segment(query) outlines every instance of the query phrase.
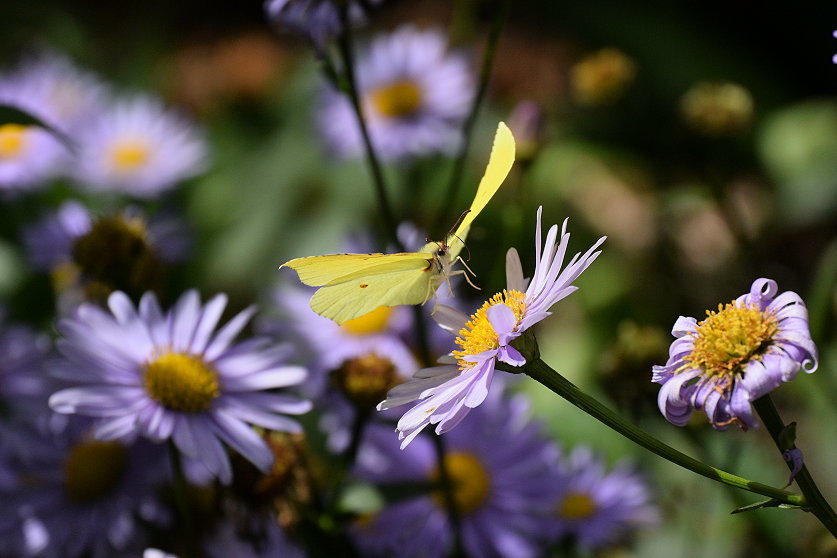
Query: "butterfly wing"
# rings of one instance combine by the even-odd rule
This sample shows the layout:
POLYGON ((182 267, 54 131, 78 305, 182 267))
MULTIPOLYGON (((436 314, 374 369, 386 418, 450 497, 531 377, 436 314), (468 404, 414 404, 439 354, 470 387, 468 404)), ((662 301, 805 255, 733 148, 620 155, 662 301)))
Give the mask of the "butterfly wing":
POLYGON ((460 253, 472 222, 480 213, 492 198, 509 173, 515 159, 515 141, 511 132, 504 122, 500 122, 498 125, 488 163, 484 174, 478 186, 476 194, 468 212, 461 221, 452 238, 448 240, 450 257, 454 258, 460 253))
POLYGON ((379 253, 371 254, 340 254, 316 256, 297 258, 284 263, 279 268, 288 267, 297 271, 300 279, 304 284, 311 286, 321 286, 340 280, 345 277, 350 278, 357 274, 362 276, 364 272, 375 273, 375 269, 388 269, 402 265, 407 269, 415 269, 417 259, 427 260, 431 257, 426 254, 410 253, 384 254, 379 253))
POLYGON ((311 308, 317 313, 340 324, 351 319, 361 316, 381 306, 411 305, 423 303, 433 295, 441 275, 434 270, 432 259, 427 254, 413 253, 411 258, 399 258, 388 261, 381 259, 374 267, 361 270, 332 281, 318 289, 310 301, 311 308))

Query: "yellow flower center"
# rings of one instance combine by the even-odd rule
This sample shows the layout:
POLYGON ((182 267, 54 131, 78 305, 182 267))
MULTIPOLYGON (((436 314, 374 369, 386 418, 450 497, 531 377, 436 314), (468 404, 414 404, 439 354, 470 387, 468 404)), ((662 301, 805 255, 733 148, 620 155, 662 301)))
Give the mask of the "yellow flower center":
MULTIPOLYGON (((458 511, 463 515, 468 515, 481 507, 490 495, 491 489, 491 478, 478 457, 470 453, 458 452, 451 452, 444 457, 444 465, 451 483, 454 503, 458 511)), ((441 507, 445 507, 445 496, 441 489, 433 491, 433 500, 441 507)), ((440 482, 441 476, 437 469, 431 475, 431 482, 440 482)))
POLYGON ((358 336, 364 336, 382 332, 385 330, 389 322, 393 308, 388 306, 380 306, 374 310, 356 318, 346 321, 340 326, 345 333, 358 336))
POLYGON ((509 291, 505 290, 501 293, 496 294, 490 299, 476 312, 459 332, 459 336, 455 342, 462 350, 453 351, 454 356, 458 361, 460 368, 467 368, 473 365, 463 359, 467 356, 478 354, 488 350, 497 349, 499 344, 499 338, 487 316, 487 310, 496 304, 504 304, 510 307, 514 313, 517 324, 522 318, 526 309, 525 294, 515 290, 509 291))
POLYGON ((65 483, 66 489, 71 499, 80 503, 85 503, 95 501, 109 493, 116 485, 124 473, 127 461, 127 455, 126 448, 118 442, 86 442, 72 448, 65 464, 65 483))
POLYGON ((371 408, 386 397, 386 393, 393 387, 403 381, 396 371, 395 365, 388 359, 370 353, 346 361, 336 370, 332 374, 331 378, 334 384, 356 405, 361 408, 371 408))
POLYGON ((216 371, 197 356, 171 352, 166 352, 147 365, 143 377, 145 388, 152 398, 169 409, 189 413, 198 413, 207 410, 212 402, 220 394, 216 371))
POLYGON ((767 348, 778 328, 778 323, 774 315, 762 313, 755 304, 745 305, 732 302, 725 305, 718 305, 718 311, 707 311, 707 317, 697 324, 696 332, 692 334, 694 346, 692 352, 683 359, 691 366, 702 369, 705 374, 712 376, 725 376, 742 375, 744 366, 751 360, 758 360, 767 348))
POLYGON ((407 80, 401 80, 376 89, 370 93, 370 98, 373 105, 377 112, 384 116, 394 118, 401 118, 410 116, 418 110, 422 102, 422 92, 419 86, 415 82, 407 80))
POLYGON ((23 151, 26 145, 27 135, 31 127, 12 123, 0 125, 0 160, 14 159, 23 151))
POLYGON ((115 170, 119 172, 130 172, 147 163, 150 157, 150 149, 146 144, 136 141, 124 141, 116 145, 111 151, 111 162, 115 170))
POLYGON ((589 494, 582 492, 569 492, 559 506, 557 512, 559 516, 565 519, 575 520, 584 519, 594 514, 597 510, 597 506, 589 494))

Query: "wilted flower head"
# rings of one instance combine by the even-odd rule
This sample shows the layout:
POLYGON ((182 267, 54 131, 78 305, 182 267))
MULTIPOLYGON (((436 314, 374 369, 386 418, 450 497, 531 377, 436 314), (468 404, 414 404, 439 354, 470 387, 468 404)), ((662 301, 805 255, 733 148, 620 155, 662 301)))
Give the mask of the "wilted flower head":
MULTIPOLYGON (((527 400, 521 396, 509 398, 496 389, 481 408, 476 410, 472 418, 446 437, 444 465, 452 485, 452 500, 460 516, 462 541, 466 555, 477 557, 505 557, 528 558, 542 555, 546 527, 553 497, 545 488, 553 484, 558 451, 554 443, 542 436, 539 424, 530 420, 527 400)), ((438 487, 428 494, 397 500, 359 520, 351 531, 364 555, 439 558, 449 555, 452 544, 452 528, 448 520, 445 494, 438 487)), ((418 437, 410 447, 400 452, 396 440, 385 427, 368 428, 364 443, 361 447, 356 474, 363 479, 379 484, 422 483, 439 483, 441 478, 437 453, 428 437, 418 437)))
MULTIPOLYGON (((404 26, 390 34, 376 38, 370 46, 359 54, 357 68, 357 87, 372 143, 382 158, 391 160, 437 152, 451 153, 460 142, 460 125, 468 110, 474 94, 474 83, 467 61, 462 55, 447 54, 447 38, 437 30, 420 31, 411 26, 404 26)), ((357 118, 347 97, 339 91, 330 89, 325 92, 322 106, 318 114, 320 128, 329 146, 341 156, 359 156, 364 148, 357 118)))
POLYGON ((541 244, 541 207, 537 211, 535 272, 527 287, 517 250, 510 249, 507 255, 507 289, 493 296, 476 312, 469 317, 457 310, 439 305, 434 316, 442 327, 458 334, 456 341, 459 348, 443 361, 445 365, 419 371, 411 381, 393 388, 377 409, 387 409, 420 399, 424 400, 401 417, 397 429, 404 448, 427 424, 437 424, 437 434, 449 431, 486 398, 497 361, 516 367, 524 365, 527 359, 511 344, 534 325, 549 316, 551 306, 578 289, 571 284, 601 254, 597 249, 606 238, 601 238, 583 254, 577 253, 562 271, 570 235, 566 232, 567 220, 563 225, 559 242, 557 224, 550 227, 545 244, 541 244))
POLYGON ((635 76, 635 65, 632 59, 617 49, 611 48, 606 48, 588 56, 571 68, 570 81, 574 97, 582 104, 596 105, 612 101, 619 98, 635 76))
POLYGON ((754 104, 752 96, 748 90, 740 85, 728 82, 712 83, 701 82, 691 87, 684 95, 681 101, 681 111, 688 124, 698 131, 710 136, 720 136, 734 134, 740 132, 748 127, 752 121, 754 110, 754 104))
POLYGON ((754 281, 749 292, 725 305, 719 305, 717 311, 707 311, 707 317, 699 322, 694 318, 680 316, 671 330, 676 339, 671 345, 667 364, 653 367, 653 381, 662 385, 658 397, 658 405, 665 418, 679 427, 686 424, 694 409, 704 410, 713 426, 720 431, 735 423, 745 430, 757 424, 750 403, 784 383, 793 379, 801 368, 810 374, 817 368, 817 350, 809 333, 807 308, 798 294, 789 291, 779 294, 777 283, 771 279, 761 278, 754 281))
POLYGON ((153 198, 172 188, 178 182, 202 172, 207 162, 207 144, 194 125, 170 109, 166 109, 158 99, 150 96, 138 96, 125 100, 121 100, 106 108, 87 126, 77 133, 78 149, 75 176, 85 188, 95 192, 114 191, 140 198, 153 198))
POLYGON ((550 525, 550 536, 557 540, 571 535, 582 548, 595 549, 616 543, 637 529, 654 524, 658 519, 658 512, 651 502, 651 493, 644 479, 631 467, 626 464, 618 465, 610 472, 606 472, 605 463, 586 447, 576 447, 569 456, 562 457, 559 463, 557 477, 548 489, 554 492, 553 521, 550 525))
POLYGON ((309 411, 310 403, 272 390, 299 384, 306 376, 305 369, 284 364, 289 349, 265 339, 253 339, 235 344, 231 343, 253 314, 254 308, 244 310, 216 332, 216 327, 226 304, 226 295, 217 295, 203 306, 196 291, 185 292, 172 310, 164 314, 153 294, 145 293, 137 309, 124 293, 117 291, 108 298, 110 313, 90 304, 81 304, 75 316, 59 323, 59 330, 65 336, 58 341, 59 350, 68 358, 55 372, 77 386, 57 392, 50 399, 50 406, 59 413, 84 415, 99 418, 94 433, 100 440, 113 440, 136 434, 158 441, 170 439, 187 456, 200 461, 226 484, 231 480, 231 466, 222 441, 263 470, 268 470, 274 455, 249 424, 274 430, 295 432, 300 430, 298 423, 277 413, 299 414, 309 411))

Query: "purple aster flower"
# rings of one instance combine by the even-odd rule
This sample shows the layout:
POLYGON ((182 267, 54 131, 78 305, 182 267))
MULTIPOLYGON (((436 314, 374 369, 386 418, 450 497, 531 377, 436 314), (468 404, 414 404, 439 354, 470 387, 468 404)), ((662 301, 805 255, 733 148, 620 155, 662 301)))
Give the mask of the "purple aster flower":
POLYGON ((556 520, 550 524, 549 534, 556 540, 570 536, 584 549, 596 549, 619 542, 637 528, 651 526, 659 520, 658 511, 651 501, 651 493, 644 479, 628 464, 618 464, 610 472, 606 472, 605 464, 588 447, 576 447, 570 455, 560 460, 558 478, 546 489, 554 491, 554 512, 556 520))
POLYGON ((183 294, 173 309, 164 314, 153 293, 145 293, 137 309, 125 294, 117 291, 108 298, 109 312, 91 304, 81 304, 74 317, 60 321, 58 348, 68 359, 55 373, 79 386, 54 393, 49 404, 56 412, 98 417, 95 435, 102 440, 114 440, 137 433, 156 441, 171 439, 178 449, 188 457, 199 460, 225 484, 231 481, 231 466, 223 442, 264 471, 273 463, 273 454, 250 424, 278 431, 300 432, 300 424, 278 413, 299 414, 310 410, 310 402, 270 390, 296 385, 305 380, 306 372, 302 367, 284 365, 289 349, 261 337, 234 344, 233 340, 256 310, 252 307, 242 311, 219 330, 215 331, 227 300, 226 295, 217 295, 203 306, 195 290, 183 294))
POLYGON ((86 189, 96 192, 116 191, 140 198, 153 198, 172 188, 178 182, 204 171, 208 155, 206 142, 192 124, 175 112, 165 108, 159 100, 150 96, 137 96, 130 99, 118 101, 103 111, 83 129, 79 129, 75 137, 78 142, 75 176, 86 189))
POLYGON ((761 278, 754 281, 749 292, 707 314, 706 318, 699 322, 694 318, 680 316, 671 330, 676 339, 670 347, 668 362, 663 366, 654 366, 652 380, 662 385, 658 397, 658 406, 668 421, 679 426, 685 425, 694 409, 704 410, 714 428, 722 431, 734 422, 744 430, 757 425, 750 403, 768 393, 783 383, 792 380, 801 368, 809 374, 817 369, 817 351, 809 332, 807 308, 798 294, 789 291, 779 294, 777 283, 771 279, 761 278))
MULTIPOLYGON (((446 53, 446 37, 438 31, 420 31, 410 26, 404 26, 390 34, 378 38, 359 54, 357 68, 357 86, 370 136, 378 154, 384 159, 391 160, 424 155, 437 152, 452 153, 460 142, 460 126, 469 109, 474 93, 473 79, 466 57, 446 53)), ((333 89, 324 92, 322 106, 318 113, 320 130, 332 150, 343 157, 357 157, 363 152, 363 142, 355 113, 345 95, 333 89)))
POLYGON ((47 411, 46 403, 52 383, 47 374, 46 366, 50 345, 48 337, 37 333, 25 326, 10 324, 5 321, 4 310, 0 308, 0 388, 0 417, 16 419, 22 417, 32 418, 47 411))
MULTIPOLYGON (((453 486, 453 499, 460 515, 462 540, 467 555, 477 558, 513 556, 517 558, 540 556, 544 548, 542 539, 553 501, 547 488, 554 480, 558 449, 552 442, 542 437, 539 424, 529 421, 528 402, 521 396, 506 399, 500 390, 495 390, 483 406, 474 412, 473 418, 447 436, 444 462, 453 486)), ((426 495, 398 500, 363 518, 353 526, 351 533, 364 555, 440 558, 449 554, 452 538, 443 496, 438 489, 426 495)), ((426 437, 417 438, 410 447, 401 452, 394 437, 384 427, 368 428, 366 440, 360 451, 357 473, 359 477, 380 485, 409 482, 435 483, 439 481, 437 456, 432 441, 426 437)))
MULTIPOLYGON (((9 105, 35 116, 46 124, 68 136, 74 127, 84 123, 108 95, 106 89, 96 77, 77 68, 69 59, 55 52, 45 51, 28 57, 22 61, 18 68, 0 77, 0 104, 9 105)), ((41 186, 43 182, 65 171, 70 160, 70 154, 66 147, 51 133, 38 126, 14 124, 0 124, 0 188, 31 188, 41 186)))
POLYGON ((89 436, 90 420, 77 418, 58 435, 47 434, 37 429, 25 429, 25 434, 14 438, 15 455, 12 462, 17 480, 16 486, 5 491, 1 515, 14 514, 18 527, 7 533, 13 537, 5 543, 15 547, 10 555, 48 558, 88 556, 106 558, 138 541, 143 522, 163 526, 172 519, 166 507, 156 498, 160 489, 170 478, 167 456, 164 447, 154 445, 144 440, 99 442, 89 436))
MULTIPOLYGON (((324 49, 327 42, 342 31, 342 27, 339 10, 336 3, 331 0, 267 0, 264 4, 266 15, 279 31, 286 32, 306 38, 319 50, 324 49)), ((349 0, 349 17, 352 24, 362 24, 365 19, 363 7, 363 3, 358 0, 349 0)), ((373 0, 365 2, 368 4, 381 2, 379 0, 373 0)))
POLYGON ((551 314, 550 307, 578 289, 571 284, 601 254, 596 249, 604 242, 604 236, 583 254, 577 253, 562 271, 570 236, 566 231, 567 221, 563 224, 559 243, 557 224, 550 228, 543 249, 541 242, 541 207, 537 213, 536 240, 536 263, 534 275, 527 285, 518 254, 512 247, 507 254, 507 289, 491 298, 469 318, 460 311, 441 305, 437 305, 434 317, 445 330, 459 333, 455 343, 461 348, 439 361, 444 365, 420 370, 413 379, 392 389, 377 409, 382 410, 419 400, 424 400, 403 415, 397 427, 403 448, 407 446, 420 431, 430 424, 437 424, 437 435, 449 431, 486 398, 497 361, 518 367, 526 363, 525 357, 512 345, 525 331, 551 314))

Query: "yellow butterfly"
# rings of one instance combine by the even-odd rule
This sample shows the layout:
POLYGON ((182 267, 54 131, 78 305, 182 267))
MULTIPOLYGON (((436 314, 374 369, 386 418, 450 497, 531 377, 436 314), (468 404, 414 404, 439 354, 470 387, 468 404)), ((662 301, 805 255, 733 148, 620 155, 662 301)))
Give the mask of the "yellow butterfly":
POLYGON ((311 298, 310 305, 315 312, 340 324, 368 313, 381 306, 389 306, 422 304, 433 296, 441 281, 454 275, 465 274, 464 270, 452 271, 453 265, 462 259, 458 257, 471 224, 491 199, 510 171, 515 157, 515 141, 508 127, 501 121, 498 126, 488 164, 469 210, 464 213, 454 233, 443 242, 429 242, 420 251, 411 253, 336 254, 298 258, 284 263, 280 267, 289 267, 297 271, 300 280, 306 285, 320 287, 311 298))

